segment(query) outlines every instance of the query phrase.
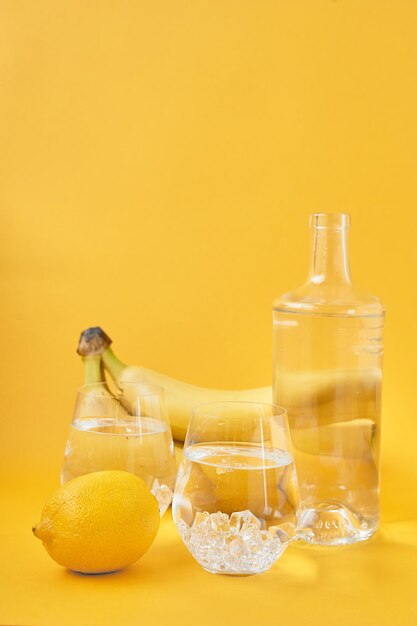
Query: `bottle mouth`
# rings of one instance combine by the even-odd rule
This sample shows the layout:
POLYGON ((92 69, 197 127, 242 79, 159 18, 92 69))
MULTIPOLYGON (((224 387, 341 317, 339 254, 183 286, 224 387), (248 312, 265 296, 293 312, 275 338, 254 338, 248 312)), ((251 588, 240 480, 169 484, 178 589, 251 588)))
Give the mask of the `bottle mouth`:
POLYGON ((317 229, 323 229, 342 230, 350 228, 350 215, 346 213, 317 213, 310 216, 310 227, 317 229))

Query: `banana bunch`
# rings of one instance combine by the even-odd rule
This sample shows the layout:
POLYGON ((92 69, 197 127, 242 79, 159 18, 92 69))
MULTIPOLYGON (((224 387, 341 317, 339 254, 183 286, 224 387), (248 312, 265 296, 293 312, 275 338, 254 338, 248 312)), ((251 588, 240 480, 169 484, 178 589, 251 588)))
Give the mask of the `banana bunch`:
POLYGON ((164 389, 173 437, 178 441, 184 441, 192 407, 204 403, 212 401, 220 402, 233 400, 272 403, 272 387, 266 387, 244 390, 235 390, 231 391, 210 389, 191 385, 150 369, 139 366, 128 366, 118 359, 111 348, 111 340, 100 327, 86 329, 81 335, 77 352, 84 358, 85 382, 97 382, 104 380, 98 367, 97 362, 102 364, 117 386, 132 382, 158 385, 164 389), (90 362, 90 358, 96 360, 90 362))

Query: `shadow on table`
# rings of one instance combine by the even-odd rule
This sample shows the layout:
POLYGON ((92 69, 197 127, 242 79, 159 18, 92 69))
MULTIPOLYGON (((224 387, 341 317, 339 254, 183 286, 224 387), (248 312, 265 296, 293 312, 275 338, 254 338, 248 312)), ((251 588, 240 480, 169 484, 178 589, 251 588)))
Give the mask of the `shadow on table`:
POLYGON ((365 582, 371 585, 380 583, 397 584, 401 580, 414 580, 417 573, 417 522, 396 522, 383 525, 373 538, 368 541, 349 546, 331 547, 323 547, 294 543, 268 573, 277 582, 298 586, 328 585, 352 590, 365 582))

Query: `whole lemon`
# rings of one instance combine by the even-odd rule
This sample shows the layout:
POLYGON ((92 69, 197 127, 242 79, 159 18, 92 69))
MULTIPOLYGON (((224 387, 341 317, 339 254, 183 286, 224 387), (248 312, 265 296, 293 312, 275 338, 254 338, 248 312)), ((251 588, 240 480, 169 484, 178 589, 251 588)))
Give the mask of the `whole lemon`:
POLYGON ((34 535, 40 539, 51 557, 59 564, 78 572, 94 574, 116 571, 133 563, 141 557, 151 545, 157 534, 160 518, 157 501, 143 480, 136 475, 123 471, 100 471, 76 477, 57 489, 44 506, 40 521, 33 529, 34 535))

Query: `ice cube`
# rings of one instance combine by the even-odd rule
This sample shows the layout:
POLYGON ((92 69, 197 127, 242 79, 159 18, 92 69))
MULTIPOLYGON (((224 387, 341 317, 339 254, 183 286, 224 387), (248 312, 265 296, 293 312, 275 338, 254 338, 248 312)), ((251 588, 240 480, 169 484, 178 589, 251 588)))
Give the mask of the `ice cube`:
POLYGON ((151 491, 157 500, 161 515, 166 511, 170 504, 172 500, 172 492, 170 488, 166 485, 161 485, 158 479, 155 479, 152 484, 152 488, 151 491))
POLYGON ((261 527, 261 523, 260 521, 254 514, 247 510, 243 512, 244 516, 244 523, 249 525, 253 525, 255 528, 260 529, 261 527))
POLYGON ((200 529, 202 530, 210 527, 210 514, 206 511, 202 512, 197 512, 194 519, 192 526, 193 529, 200 529))
POLYGON ((287 543, 293 537, 294 533, 294 525, 290 524, 284 524, 278 525, 270 526, 268 530, 271 536, 278 539, 282 543, 287 543))
POLYGON ((270 554, 274 560, 277 559, 284 550, 286 546, 286 542, 282 543, 281 542, 278 538, 273 538, 268 545, 268 550, 270 554))
POLYGON ((212 529, 218 532, 226 533, 230 532, 229 516, 226 514, 219 511, 210 515, 210 521, 212 529))
POLYGON ((151 489, 152 494, 154 491, 155 490, 159 489, 160 485, 159 481, 156 477, 152 482, 151 489))
POLYGON ((250 547, 258 547, 258 544, 262 544, 262 539, 260 534, 261 532, 254 524, 250 524, 244 523, 241 527, 239 533, 239 537, 243 539, 246 544, 250 547))
POLYGON ((234 534, 238 534, 241 529, 243 524, 247 525, 252 526, 256 529, 261 529, 261 524, 259 520, 252 512, 248 510, 243 510, 245 511, 236 512, 231 515, 230 520, 230 526, 231 530, 234 534))
POLYGON ((244 544, 242 538, 237 536, 230 536, 225 539, 225 544, 228 552, 232 558, 242 557, 244 552, 244 544))
POLYGON ((169 505, 171 501, 172 497, 172 492, 170 488, 166 485, 161 485, 160 489, 159 490, 159 496, 158 500, 159 500, 164 504, 169 505))
POLYGON ((223 532, 217 527, 217 523, 221 524, 224 520, 222 513, 210 515, 207 511, 202 512, 197 512, 192 525, 191 544, 195 549, 201 550, 202 545, 208 547, 211 549, 221 549, 224 543, 224 537, 228 534, 223 532), (212 523, 211 519, 213 515, 214 520, 212 523))
POLYGON ((206 533, 205 537, 207 542, 210 547, 220 549, 223 547, 225 538, 226 535, 213 529, 214 528, 210 528, 206 533))
POLYGON ((191 530, 187 523, 183 520, 181 519, 177 521, 176 525, 179 533, 184 542, 186 543, 189 541, 191 534, 191 530))

